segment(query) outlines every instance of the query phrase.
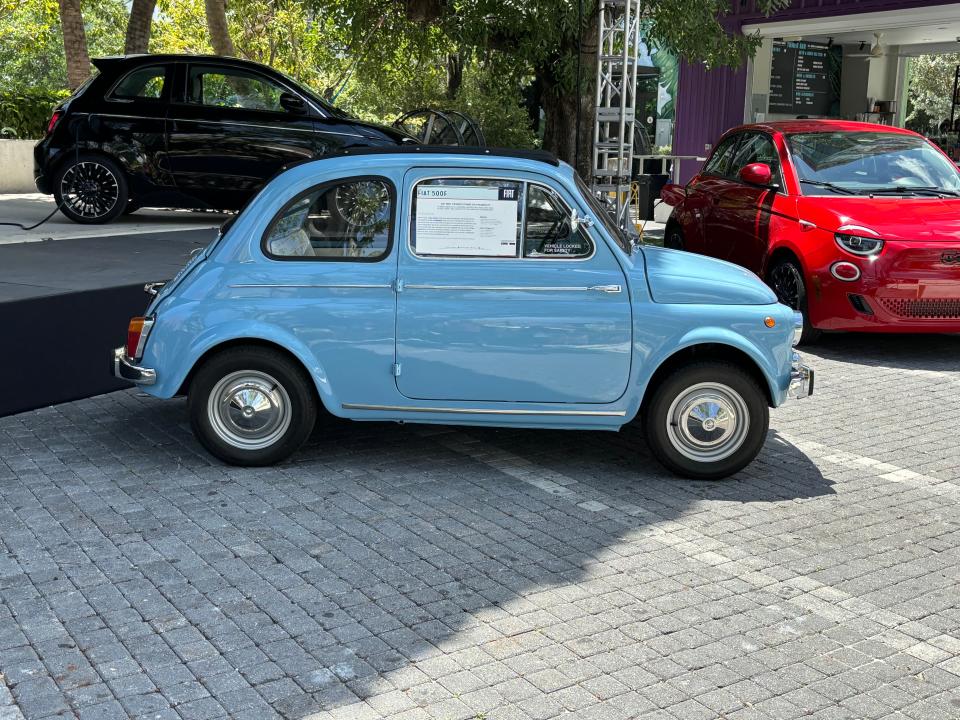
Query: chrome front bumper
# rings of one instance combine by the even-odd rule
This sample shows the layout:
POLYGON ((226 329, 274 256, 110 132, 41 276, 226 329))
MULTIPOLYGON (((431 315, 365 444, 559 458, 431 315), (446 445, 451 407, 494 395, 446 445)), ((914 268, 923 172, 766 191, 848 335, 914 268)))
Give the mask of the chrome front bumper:
POLYGON ((801 399, 812 395, 814 390, 814 370, 807 366, 801 363, 801 359, 798 353, 793 353, 790 380, 787 393, 787 398, 801 399))
POLYGON ((113 350, 112 372, 115 377, 129 381, 139 385, 153 385, 157 378, 155 370, 133 364, 126 355, 124 347, 120 347, 113 350))

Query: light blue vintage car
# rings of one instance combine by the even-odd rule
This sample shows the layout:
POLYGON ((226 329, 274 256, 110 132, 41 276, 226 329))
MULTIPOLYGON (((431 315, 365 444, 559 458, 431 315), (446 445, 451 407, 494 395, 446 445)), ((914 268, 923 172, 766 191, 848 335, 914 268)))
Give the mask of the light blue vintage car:
POLYGON ((571 168, 543 153, 413 148, 406 150, 358 150, 293 166, 272 180, 224 232, 169 282, 159 286, 144 318, 132 319, 127 345, 114 351, 113 372, 161 399, 187 393, 192 427, 201 444, 224 462, 246 465, 270 464, 288 457, 309 436, 319 412, 360 420, 614 431, 641 417, 650 449, 668 469, 693 478, 716 478, 734 473, 752 461, 765 441, 771 407, 812 392, 813 374, 794 353, 795 317, 754 274, 732 264, 657 247, 633 246, 571 168))

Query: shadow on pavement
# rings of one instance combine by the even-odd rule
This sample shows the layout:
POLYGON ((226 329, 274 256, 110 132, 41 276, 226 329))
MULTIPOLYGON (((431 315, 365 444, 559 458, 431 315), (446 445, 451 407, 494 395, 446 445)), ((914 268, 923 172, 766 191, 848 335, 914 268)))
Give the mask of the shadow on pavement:
POLYGON ((910 334, 824 333, 816 343, 802 346, 799 351, 842 362, 850 362, 865 366, 943 371, 957 371, 960 354, 960 334, 910 334))
MULTIPOLYGON (((215 661, 237 677, 237 691, 212 693, 230 715, 259 709, 293 719, 412 684, 453 650, 476 647, 493 659, 550 645, 558 653, 570 652, 537 629, 546 616, 531 599, 554 590, 580 598, 577 586, 603 558, 640 533, 649 550, 670 548, 664 533, 678 530, 695 537, 697 522, 675 523, 706 501, 740 504, 791 502, 834 493, 831 484, 803 454, 772 432, 758 461, 727 481, 693 482, 672 478, 653 461, 636 427, 618 433, 517 430, 358 423, 334 420, 324 423, 292 461, 274 468, 244 469, 221 466, 203 453, 189 433, 184 401, 157 402, 130 391, 0 420, 0 453, 16 471, 5 478, 0 464, 0 535, 11 554, 30 552, 33 567, 0 555, 0 597, 27 628, 43 621, 63 631, 27 639, 35 650, 53 642, 75 648, 74 672, 81 675, 97 663, 99 648, 80 621, 88 614, 119 640, 169 701, 176 693, 160 683, 164 666, 188 666, 200 683, 204 667, 215 661), (44 600, 45 571, 57 574, 58 586, 79 591, 68 613, 44 600), (43 453, 42 469, 19 462, 24 445, 43 453), (111 613, 96 605, 100 597, 109 597, 111 613), (51 510, 40 514, 37 499, 51 510)), ((616 562, 627 585, 669 581, 633 548, 616 562)), ((661 612, 628 595, 618 611, 623 623, 644 623, 661 612)), ((32 718, 30 700, 11 667, 1 667, 28 719, 32 718)), ((438 686, 428 682, 409 691, 415 703, 432 703, 438 686)), ((72 710, 75 695, 64 691, 62 710, 72 710)))

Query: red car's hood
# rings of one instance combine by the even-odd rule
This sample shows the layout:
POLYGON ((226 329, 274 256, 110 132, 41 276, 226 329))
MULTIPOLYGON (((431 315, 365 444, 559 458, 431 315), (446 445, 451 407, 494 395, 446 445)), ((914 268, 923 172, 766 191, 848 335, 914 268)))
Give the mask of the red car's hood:
POLYGON ((801 220, 809 221, 826 230, 833 232, 845 225, 858 225, 875 231, 879 237, 890 240, 939 241, 956 243, 960 238, 960 198, 873 197, 805 197, 798 198, 798 213, 801 220))

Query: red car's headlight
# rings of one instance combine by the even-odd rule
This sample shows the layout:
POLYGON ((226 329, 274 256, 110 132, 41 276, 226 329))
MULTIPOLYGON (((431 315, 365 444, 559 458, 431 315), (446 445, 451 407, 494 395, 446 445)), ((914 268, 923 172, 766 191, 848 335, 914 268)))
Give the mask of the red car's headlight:
POLYGON ((876 238, 844 233, 836 233, 835 238, 838 245, 843 249, 853 254, 861 256, 870 256, 879 254, 883 248, 884 242, 883 240, 876 238))

